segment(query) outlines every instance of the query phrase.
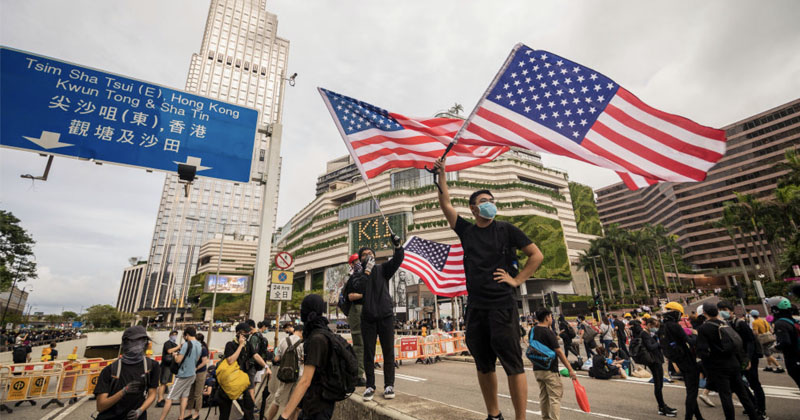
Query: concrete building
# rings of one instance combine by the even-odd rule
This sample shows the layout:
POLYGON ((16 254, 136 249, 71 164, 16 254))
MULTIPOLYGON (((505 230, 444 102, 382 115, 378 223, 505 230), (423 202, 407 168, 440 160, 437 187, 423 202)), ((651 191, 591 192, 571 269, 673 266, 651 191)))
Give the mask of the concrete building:
POLYGON ((26 288, 20 289, 15 286, 8 291, 0 293, 0 314, 6 311, 7 308, 8 313, 18 313, 22 314, 27 304, 27 301, 29 294, 25 289, 26 288))
POLYGON ((329 190, 333 190, 344 187, 361 180, 361 175, 355 163, 350 155, 348 155, 328 162, 325 174, 319 176, 316 185, 316 195, 318 196, 329 190))
POLYGON ((147 261, 138 261, 136 265, 133 265, 124 269, 116 306, 117 311, 128 313, 133 313, 137 312, 140 306, 144 287, 144 276, 147 266, 147 261))
MULTIPOLYGON (((234 231, 253 237, 259 234, 264 187, 267 171, 266 164, 270 142, 270 124, 280 122, 283 99, 280 90, 288 59, 289 42, 277 36, 277 16, 266 11, 266 0, 211 0, 205 31, 199 52, 192 56, 185 89, 193 93, 257 109, 261 115, 253 149, 251 183, 237 183, 199 177, 191 185, 189 197, 185 196, 177 175, 167 175, 164 185, 150 249, 143 296, 139 309, 154 309, 170 317, 176 301, 183 309, 189 282, 195 271, 201 245, 217 235, 234 231)), ((275 201, 268 204, 277 207, 277 195, 275 201)))
POLYGON ((226 236, 222 241, 222 251, 220 255, 220 239, 216 238, 208 240, 201 245, 196 270, 197 274, 210 273, 215 274, 219 268, 220 273, 247 273, 252 276, 256 262, 258 243, 254 237, 226 236))
MULTIPOLYGON (((534 301, 541 301, 541 292, 554 290, 564 294, 590 294, 588 275, 573 266, 580 250, 588 248, 592 235, 579 233, 565 173, 542 167, 538 154, 510 151, 494 161, 470 169, 448 173, 451 194, 461 215, 473 218, 465 202, 471 193, 482 187, 490 188, 498 200, 501 216, 539 216, 554 223, 558 237, 552 239, 563 247, 563 279, 541 278, 521 286, 519 300, 521 310, 528 311, 535 308, 534 301)), ((322 191, 315 199, 292 218, 278 245, 281 250, 294 253, 295 287, 307 290, 324 288, 331 304, 338 296, 338 289, 347 276, 347 257, 365 244, 376 250, 379 261, 391 255, 388 232, 375 204, 360 177, 358 182, 345 184, 322 191)), ((448 244, 458 243, 457 235, 448 227, 438 205, 436 187, 432 185, 432 174, 420 169, 403 169, 384 173, 370 181, 370 186, 379 199, 381 208, 388 218, 390 226, 404 240, 411 235, 448 244)), ((415 319, 415 314, 407 314, 406 287, 421 283, 413 273, 407 272, 401 282, 400 273, 392 281, 392 294, 396 299, 398 317, 415 319)), ((328 169, 334 172, 341 169, 347 160, 344 156, 329 163, 328 169)), ((418 303, 410 305, 414 309, 422 309, 418 303)))
MULTIPOLYGON (((627 229, 639 229, 644 223, 664 225, 671 234, 678 235, 684 258, 697 269, 723 275, 735 272, 731 267, 737 264, 735 252, 729 236, 724 230, 711 228, 707 225, 721 217, 724 202, 735 199, 734 192, 753 195, 759 199, 766 199, 774 194, 778 178, 787 172, 777 169, 776 164, 784 160, 784 149, 796 147, 800 144, 800 98, 724 127, 728 138, 726 155, 710 170, 706 181, 695 183, 661 183, 635 191, 630 191, 621 183, 597 190, 597 204, 601 220, 605 226, 614 222, 627 229)), ((739 240, 740 251, 745 259, 745 264, 754 268, 756 261, 747 261, 747 252, 744 248, 744 241, 739 240)), ((755 237, 746 236, 747 242, 755 245, 755 237)))

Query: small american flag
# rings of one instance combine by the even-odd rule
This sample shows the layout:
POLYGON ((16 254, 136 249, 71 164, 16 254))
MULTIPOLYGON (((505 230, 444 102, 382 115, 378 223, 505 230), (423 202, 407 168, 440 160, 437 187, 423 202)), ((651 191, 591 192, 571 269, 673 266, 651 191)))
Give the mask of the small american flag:
POLYGON ((708 171, 726 152, 726 140, 724 131, 703 126, 685 118, 652 108, 603 74, 546 51, 532 49, 519 43, 512 51, 504 65, 468 120, 459 140, 459 144, 517 146, 527 149, 565 156, 616 171, 631 190, 661 181, 688 182, 704 180, 708 171))
POLYGON ((463 249, 461 244, 453 245, 447 245, 423 239, 412 235, 405 244, 405 256, 400 268, 413 272, 423 280, 431 292, 436 295, 450 297, 467 294, 465 272, 463 264, 463 249))
MULTIPOLYGON (((322 88, 318 89, 364 179, 370 179, 391 168, 417 168, 432 167, 435 160, 440 157, 463 123, 462 119, 444 118, 411 118, 396 114, 375 106, 322 88)), ((449 153, 447 171, 454 171, 476 166, 490 161, 510 149, 503 145, 456 145, 449 153)))

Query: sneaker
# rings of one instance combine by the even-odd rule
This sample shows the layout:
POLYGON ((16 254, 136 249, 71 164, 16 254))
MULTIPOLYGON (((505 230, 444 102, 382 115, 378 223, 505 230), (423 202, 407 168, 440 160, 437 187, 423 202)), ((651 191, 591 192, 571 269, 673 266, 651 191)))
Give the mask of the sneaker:
POLYGON ((658 414, 662 416, 671 417, 676 417, 677 415, 677 411, 668 407, 665 406, 658 409, 658 414))
POLYGON ((383 396, 386 399, 394 399, 395 397, 395 393, 392 386, 386 386, 384 391, 383 396))
POLYGON ((158 408, 164 407, 165 403, 165 400, 160 400, 162 401, 157 402, 155 406, 158 408))
POLYGON ((699 399, 703 402, 708 406, 711 407, 715 407, 715 405, 708 397, 708 396, 701 394, 700 396, 699 394, 699 399))
POLYGON ((366 385, 366 380, 362 377, 360 377, 357 382, 356 385, 356 387, 365 387, 366 385))
POLYGON ((365 401, 369 401, 373 400, 375 392, 375 389, 371 387, 367 387, 363 395, 363 400, 365 401))
POLYGON ((773 368, 769 366, 768 366, 764 368, 763 371, 768 372, 773 372, 773 368))
POLYGON ((486 420, 504 420, 502 413, 500 413, 496 416, 493 416, 489 415, 486 420))
POLYGON ((779 373, 784 373, 785 371, 784 369, 779 367, 780 368, 777 368, 772 372, 776 373, 781 374, 779 373))

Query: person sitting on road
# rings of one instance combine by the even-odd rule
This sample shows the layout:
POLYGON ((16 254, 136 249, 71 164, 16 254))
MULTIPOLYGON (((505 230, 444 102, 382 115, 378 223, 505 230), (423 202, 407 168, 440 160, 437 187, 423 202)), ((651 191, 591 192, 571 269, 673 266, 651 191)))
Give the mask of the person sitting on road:
POLYGON ((600 345, 595 348, 597 354, 592 357, 592 366, 589 372, 590 377, 597 379, 601 379, 605 380, 610 379, 627 379, 627 376, 621 366, 621 362, 612 361, 607 358, 607 354, 604 346, 600 345))

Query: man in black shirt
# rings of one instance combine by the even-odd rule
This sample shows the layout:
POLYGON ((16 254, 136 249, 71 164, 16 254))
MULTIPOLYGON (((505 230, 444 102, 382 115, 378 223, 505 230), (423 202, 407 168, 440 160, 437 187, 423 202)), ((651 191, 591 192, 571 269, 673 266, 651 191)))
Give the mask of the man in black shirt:
POLYGON ((96 396, 96 406, 99 413, 96 420, 115 420, 119 419, 134 420, 147 420, 146 411, 156 399, 156 389, 159 383, 160 367, 155 361, 144 356, 146 343, 149 339, 144 328, 140 326, 134 326, 125 330, 122 337, 121 358, 103 369, 100 374, 94 392, 96 396))
MULTIPOLYGON (((683 306, 676 302, 670 302, 665 305, 666 312, 663 317, 664 321, 657 329, 660 349, 666 349, 668 362, 677 365, 683 377, 686 395, 685 400, 685 420, 691 420, 694 416, 695 420, 703 420, 697 402, 699 387, 699 381, 700 369, 688 337, 683 328, 678 322, 684 314, 683 306)), ((663 366, 662 371, 663 378, 663 366)))
POLYGON ((553 321, 551 310, 541 309, 535 312, 538 323, 532 330, 533 339, 540 342, 555 352, 557 357, 552 360, 549 367, 543 368, 534 363, 533 370, 540 391, 539 396, 542 419, 558 419, 560 414, 560 408, 563 391, 562 385, 558 371, 558 359, 567 368, 572 379, 577 381, 577 377, 565 354, 559 347, 557 337, 550 327, 553 321))
POLYGON ((171 382, 173 376, 171 372, 170 367, 174 357, 172 353, 168 350, 178 347, 177 340, 178 342, 178 331, 174 330, 169 333, 169 340, 163 344, 161 356, 160 383, 158 389, 158 400, 155 407, 163 407, 165 404, 164 395, 167 385, 171 382))
MULTIPOLYGON (((223 355, 227 359, 227 363, 231 366, 234 362, 238 363, 240 370, 247 372, 249 363, 257 349, 254 349, 249 342, 249 333, 251 329, 250 325, 245 322, 241 322, 235 328, 235 339, 226 344, 223 355)), ((247 389, 242 393, 243 399, 242 409, 245 420, 253 420, 255 404, 253 398, 247 389)), ((225 392, 219 392, 217 398, 220 409, 220 420, 229 420, 232 403, 225 392)), ((250 385, 248 389, 253 385, 252 378, 248 375, 250 379, 250 385)))
POLYGON ((466 344, 476 363, 478 379, 490 420, 502 419, 497 398, 497 380, 494 363, 499 359, 507 375, 510 392, 517 420, 526 419, 527 387, 521 353, 517 306, 513 290, 528 279, 542 263, 543 255, 524 233, 514 225, 493 220, 497 210, 492 193, 487 190, 476 191, 469 197, 469 208, 475 219, 474 225, 458 215, 450 200, 445 171, 445 157, 435 163, 440 179, 439 203, 449 225, 458 234, 464 250, 464 265, 469 298, 466 319, 466 344), (523 251, 528 258, 524 268, 517 273, 515 248, 523 251))
POLYGON ((370 248, 361 248, 358 253, 363 269, 361 279, 365 284, 361 320, 361 327, 364 343, 364 368, 366 376, 366 388, 362 398, 366 401, 373 400, 375 390, 374 359, 377 339, 380 338, 381 346, 384 360, 384 398, 392 400, 395 396, 393 387, 395 376, 394 353, 394 324, 393 301, 389 292, 390 288, 389 282, 401 264, 404 258, 404 250, 400 243, 399 237, 393 235, 394 254, 390 260, 380 265, 375 265, 374 254, 370 248))
POLYGON ((366 382, 364 378, 364 343, 362 334, 361 323, 362 310, 364 301, 365 285, 362 267, 357 253, 350 256, 348 263, 351 268, 351 273, 344 287, 344 297, 350 301, 350 307, 347 317, 351 332, 352 342, 353 347, 358 363, 358 381, 357 386, 366 386, 366 382))
POLYGON ((743 372, 747 382, 746 384, 752 391, 749 396, 756 406, 760 414, 765 415, 766 411, 766 400, 764 391, 759 379, 758 372, 759 359, 763 356, 761 349, 754 334, 748 323, 743 319, 737 318, 734 312, 734 305, 727 301, 720 301, 717 305, 720 312, 720 317, 724 320, 738 333, 742 340, 743 345, 747 358, 750 363, 750 368, 743 372))
POLYGON ((728 334, 719 329, 724 328, 731 328, 720 318, 718 309, 715 303, 705 302, 703 306, 703 312, 709 319, 698 329, 697 346, 697 353, 701 356, 704 368, 709 380, 715 386, 720 398, 726 420, 735 420, 735 410, 732 399, 732 393, 736 393, 750 420, 759 420, 763 418, 757 411, 749 397, 742 379, 742 367, 736 355, 738 349, 732 348, 728 345, 724 345, 721 334, 728 334))
POLYGON ((328 369, 330 346, 326 333, 328 321, 324 316, 326 305, 320 295, 312 294, 305 297, 301 304, 301 319, 304 324, 303 334, 304 342, 304 364, 303 373, 291 394, 289 401, 278 420, 287 420, 299 405, 302 410, 299 420, 331 420, 334 410, 334 402, 326 400, 322 397, 323 376, 328 369))
POLYGON ((776 338, 776 343, 775 348, 783 353, 785 363, 787 372, 800 389, 800 343, 797 342, 800 338, 795 327, 796 322, 793 317, 793 310, 791 302, 785 297, 776 296, 768 299, 768 305, 774 317, 773 325, 776 338))

